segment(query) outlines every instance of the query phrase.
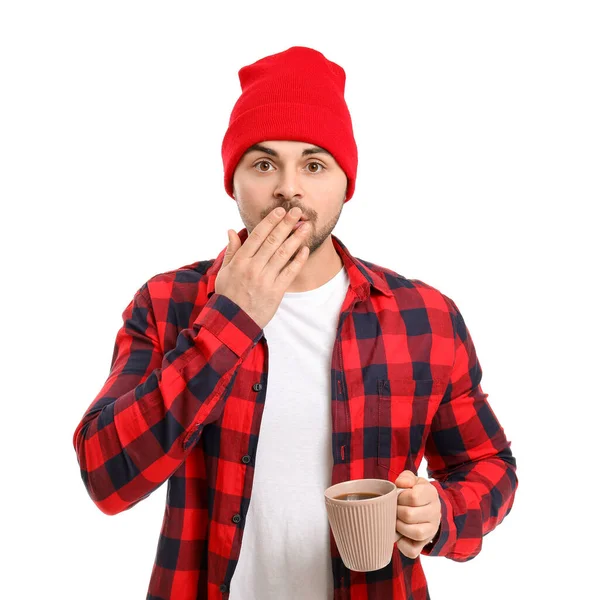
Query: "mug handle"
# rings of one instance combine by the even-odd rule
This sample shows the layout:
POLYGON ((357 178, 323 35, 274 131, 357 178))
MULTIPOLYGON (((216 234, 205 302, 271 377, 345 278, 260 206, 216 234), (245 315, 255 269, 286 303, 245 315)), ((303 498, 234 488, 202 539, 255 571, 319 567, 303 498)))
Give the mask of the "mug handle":
MULTIPOLYGON (((397 542, 402 536, 402 534, 396 530, 396 525, 397 517, 395 517, 395 534, 394 543, 398 543, 397 542)), ((399 493, 405 490, 410 488, 397 488, 397 499, 399 494, 399 493)))

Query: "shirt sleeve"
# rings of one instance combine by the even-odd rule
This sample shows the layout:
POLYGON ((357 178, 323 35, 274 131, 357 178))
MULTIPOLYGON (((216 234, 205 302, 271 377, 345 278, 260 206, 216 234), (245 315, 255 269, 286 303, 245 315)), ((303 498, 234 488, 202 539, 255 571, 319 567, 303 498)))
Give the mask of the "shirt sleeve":
POLYGON ((481 551, 483 537, 499 525, 512 508, 518 484, 516 473, 516 461, 510 449, 511 443, 506 437, 504 430, 493 411, 481 386, 482 372, 472 339, 461 314, 454 302, 445 296, 449 305, 454 330, 455 346, 454 360, 450 378, 440 405, 434 417, 426 443, 427 472, 438 492, 442 511, 440 527, 433 541, 422 549, 422 555, 443 556, 462 563, 473 558, 481 551))
POLYGON ((146 283, 136 293, 122 313, 123 323, 116 335, 110 371, 106 381, 75 429, 73 440, 83 482, 90 497, 102 512, 113 515, 130 508, 149 495, 169 478, 179 467, 198 440, 205 425, 217 419, 220 415, 240 364, 262 335, 262 329, 236 304, 226 296, 214 293, 191 325, 178 334, 175 347, 163 354, 159 340, 158 327, 172 326, 166 323, 157 323, 146 283))

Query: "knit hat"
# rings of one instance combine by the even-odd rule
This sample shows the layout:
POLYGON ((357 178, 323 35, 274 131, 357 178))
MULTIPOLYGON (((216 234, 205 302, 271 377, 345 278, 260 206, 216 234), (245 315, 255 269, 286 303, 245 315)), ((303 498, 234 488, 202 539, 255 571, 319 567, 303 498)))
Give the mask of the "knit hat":
POLYGON ((224 169, 224 187, 229 196, 233 197, 233 179, 234 171, 244 152, 252 145, 267 140, 289 140, 305 142, 317 145, 329 151, 347 176, 348 180, 345 202, 354 194, 358 160, 357 146, 353 134, 351 117, 344 96, 346 73, 340 65, 326 59, 322 53, 308 47, 294 46, 284 51, 261 59, 252 64, 242 67, 238 72, 242 93, 234 106, 222 144, 222 157, 224 169))

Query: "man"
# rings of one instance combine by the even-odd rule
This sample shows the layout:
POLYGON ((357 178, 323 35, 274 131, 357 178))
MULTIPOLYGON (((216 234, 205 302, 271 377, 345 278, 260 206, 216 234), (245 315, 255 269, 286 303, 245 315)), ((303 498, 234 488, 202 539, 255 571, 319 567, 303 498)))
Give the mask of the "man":
POLYGON ((242 94, 234 107, 222 146, 225 191, 234 198, 246 229, 228 232, 230 244, 216 257, 156 275, 142 285, 123 313, 123 324, 117 334, 109 377, 77 427, 73 439, 85 487, 98 508, 110 516, 131 508, 167 481, 167 504, 147 598, 174 600, 217 598, 237 600, 430 598, 419 555, 467 561, 479 554, 483 538, 511 511, 518 482, 510 445, 480 386, 482 373, 471 338, 455 302, 434 288, 353 256, 332 232, 345 203, 354 195, 358 156, 349 113, 344 100, 345 71, 311 48, 293 47, 240 69, 242 94), (322 492, 333 483, 358 478, 387 478, 405 489, 398 497, 397 528, 403 536, 394 546, 391 563, 376 572, 350 572, 341 561, 328 521, 322 492), (423 456, 432 482, 416 476, 423 456))

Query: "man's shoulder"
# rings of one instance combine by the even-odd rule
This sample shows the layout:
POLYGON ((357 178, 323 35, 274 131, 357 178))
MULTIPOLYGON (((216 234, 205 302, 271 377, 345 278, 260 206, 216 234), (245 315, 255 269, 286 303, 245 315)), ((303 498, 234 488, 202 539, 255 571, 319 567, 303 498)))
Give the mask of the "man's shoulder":
POLYGON ((383 279, 392 293, 395 299, 407 297, 411 294, 415 295, 418 299, 428 303, 432 306, 440 307, 452 311, 457 308, 449 296, 442 292, 440 288, 430 284, 421 279, 412 277, 408 277, 387 267, 363 259, 357 258, 358 261, 371 271, 383 279))
POLYGON ((157 273, 148 279, 147 284, 163 282, 175 282, 184 283, 199 282, 203 277, 207 271, 213 264, 215 260, 215 258, 196 261, 170 270, 157 273))
POLYGON ((183 289, 183 296, 187 295, 194 296, 199 286, 208 270, 216 260, 212 258, 197 261, 168 270, 155 273, 143 282, 137 293, 152 298, 156 297, 161 298, 174 296, 181 297, 177 294, 174 294, 175 288, 183 289))

